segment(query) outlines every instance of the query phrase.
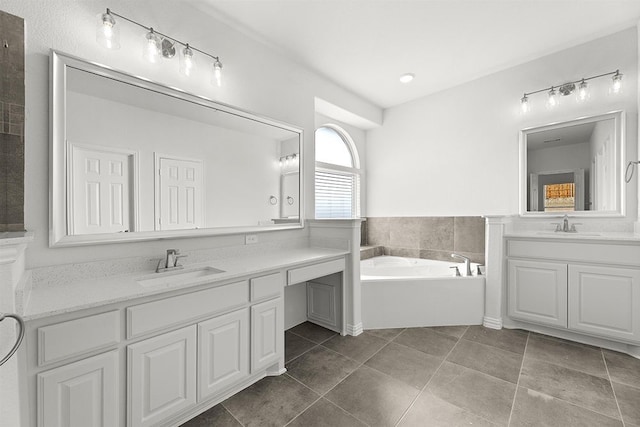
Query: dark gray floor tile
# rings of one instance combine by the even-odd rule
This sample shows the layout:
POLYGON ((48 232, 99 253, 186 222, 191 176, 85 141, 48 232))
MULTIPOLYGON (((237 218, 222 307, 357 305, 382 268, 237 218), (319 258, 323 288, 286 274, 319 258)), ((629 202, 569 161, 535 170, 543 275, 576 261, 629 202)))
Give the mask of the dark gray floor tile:
POLYGON ((462 326, 444 326, 430 327, 429 329, 443 334, 450 335, 457 338, 461 338, 467 330, 469 326, 466 325, 462 326))
POLYGON ((366 365, 419 389, 423 388, 442 362, 441 358, 435 357, 418 350, 391 342, 366 362, 366 365))
POLYGON ((511 419, 510 427, 529 426, 542 426, 555 427, 559 426, 568 427, 606 427, 623 426, 621 421, 603 415, 569 403, 551 396, 521 387, 519 386, 514 404, 513 413, 511 419))
POLYGON ((317 344, 302 337, 287 331, 285 334, 285 362, 288 362, 298 357, 302 354, 306 352, 317 345, 317 344))
POLYGON ((224 407, 239 421, 246 427, 259 426, 283 426, 318 399, 319 395, 286 375, 266 377, 223 402, 224 407))
POLYGON ((221 404, 219 404, 181 425, 181 427, 210 427, 214 426, 219 427, 243 427, 221 404))
POLYGON ((619 419, 619 412, 614 397, 610 382, 606 379, 557 365, 525 357, 519 383, 520 386, 524 387, 556 397, 577 405, 614 418, 619 419))
POLYGON ((449 362, 445 362, 431 380, 427 388, 435 396, 451 404, 468 411, 484 419, 500 425, 506 425, 508 422, 515 393, 516 385, 476 371, 449 362))
POLYGON ((324 346, 341 354, 360 362, 364 362, 368 359, 385 345, 387 344, 387 341, 369 333, 370 332, 365 332, 357 336, 336 336, 322 344, 324 346))
POLYGON ((470 412, 449 403, 435 396, 430 391, 424 391, 416 401, 399 424, 399 427, 459 427, 472 425, 479 427, 492 427, 496 425, 475 415, 470 412))
POLYGON ((318 393, 323 394, 327 392, 357 368, 361 364, 353 360, 326 348, 321 346, 317 346, 291 362, 287 367, 289 375, 307 386, 318 393))
POLYGON ((614 381, 613 386, 619 407, 622 414, 623 421, 627 424, 631 424, 640 425, 640 389, 622 384, 616 383, 614 381))
POLYGON ((380 338, 387 340, 391 340, 398 336, 399 334, 405 330, 405 328, 393 328, 391 329, 375 329, 367 330, 367 332, 380 338))
POLYGON ((601 350, 598 348, 538 334, 531 334, 526 349, 526 357, 536 359, 577 370, 605 378, 608 378, 601 350))
POLYGON ((366 427, 366 425, 347 412, 325 399, 320 399, 299 416, 290 423, 287 427, 353 427, 357 426, 366 427))
POLYGON ((465 339, 496 347, 504 350, 511 351, 516 353, 523 354, 525 349, 528 333, 524 331, 515 329, 504 329, 497 330, 475 325, 477 326, 470 326, 463 337, 465 339))
POLYGON ((329 400, 352 414, 359 419, 372 426, 393 426, 400 418, 404 412, 409 406, 418 393, 416 389, 366 366, 363 365, 345 379, 325 396, 329 400))
POLYGON ((640 360, 626 354, 603 349, 603 351, 609 373, 612 381, 640 388, 640 360))
POLYGON ((305 322, 287 330, 309 340, 319 344, 331 338, 338 334, 335 332, 330 330, 323 327, 310 322, 305 322))
POLYGON ((458 340, 451 336, 438 333, 428 328, 411 328, 407 329, 394 339, 394 342, 405 345, 429 354, 439 357, 445 357, 452 349, 458 340))
POLYGON ((517 383, 522 363, 522 355, 479 343, 462 339, 458 343, 446 360, 484 373, 516 384, 517 383))

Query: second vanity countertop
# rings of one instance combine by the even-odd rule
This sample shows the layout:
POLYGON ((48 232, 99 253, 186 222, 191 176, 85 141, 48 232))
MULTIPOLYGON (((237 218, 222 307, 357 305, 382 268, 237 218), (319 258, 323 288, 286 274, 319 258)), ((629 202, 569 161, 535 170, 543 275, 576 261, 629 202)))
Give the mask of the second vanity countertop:
POLYGON ((517 231, 505 232, 504 238, 523 238, 530 239, 553 240, 566 240, 618 242, 640 243, 640 234, 636 234, 632 232, 592 232, 588 231, 568 232, 555 232, 551 230, 545 231, 546 230, 532 231, 517 231))
POLYGON ((187 284, 148 286, 139 285, 138 280, 172 273, 162 273, 146 272, 72 281, 67 282, 62 279, 56 285, 35 286, 29 290, 22 316, 26 321, 134 299, 154 295, 197 287, 203 284, 226 281, 270 271, 299 266, 305 264, 320 262, 349 254, 348 250, 311 247, 281 250, 266 253, 246 255, 225 259, 218 259, 208 262, 186 265, 183 271, 187 272, 193 269, 205 267, 212 267, 223 271, 214 275, 190 280, 187 284))

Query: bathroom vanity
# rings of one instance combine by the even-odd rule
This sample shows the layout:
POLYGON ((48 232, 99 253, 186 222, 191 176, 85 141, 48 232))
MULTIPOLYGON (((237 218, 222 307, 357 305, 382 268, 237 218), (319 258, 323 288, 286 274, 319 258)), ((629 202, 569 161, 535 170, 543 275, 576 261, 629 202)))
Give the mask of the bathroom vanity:
POLYGON ((505 235, 506 315, 515 322, 504 322, 510 326, 530 329, 530 325, 537 325, 593 337, 634 345, 640 344, 640 237, 631 233, 596 233, 528 232, 505 235))
POLYGON ((190 266, 178 272, 112 276, 100 279, 67 282, 32 289, 25 310, 27 332, 21 352, 26 381, 26 399, 34 404, 25 406, 23 416, 30 426, 139 426, 178 425, 264 377, 284 373, 284 291, 287 286, 308 282, 309 318, 318 320, 344 334, 346 329, 343 301, 343 281, 348 251, 308 247, 267 254, 257 254, 190 266))

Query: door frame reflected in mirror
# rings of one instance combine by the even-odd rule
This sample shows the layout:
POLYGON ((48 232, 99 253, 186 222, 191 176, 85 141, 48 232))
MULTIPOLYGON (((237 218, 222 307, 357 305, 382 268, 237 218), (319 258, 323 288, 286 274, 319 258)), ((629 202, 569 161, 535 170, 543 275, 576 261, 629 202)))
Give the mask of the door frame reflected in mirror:
POLYGON ((545 217, 562 216, 566 214, 578 217, 625 217, 626 199, 623 172, 623 166, 626 146, 625 135, 625 111, 619 110, 600 114, 582 117, 571 120, 526 128, 520 131, 519 140, 519 216, 524 217, 545 217), (530 192, 529 188, 539 175, 551 175, 555 173, 573 173, 583 168, 570 166, 553 168, 535 173, 529 173, 529 150, 528 137, 533 134, 563 129, 575 126, 598 122, 613 119, 613 149, 611 165, 613 169, 613 177, 610 181, 613 190, 608 194, 613 197, 609 204, 614 208, 603 210, 588 210, 593 203, 593 198, 589 195, 595 192, 594 185, 590 183, 593 177, 592 166, 585 167, 582 173, 588 175, 578 182, 573 181, 578 191, 574 194, 576 206, 575 210, 564 210, 538 211, 530 210, 530 206, 537 204, 531 200, 533 196, 539 201, 538 187, 530 192), (579 206, 585 206, 581 210, 579 206))

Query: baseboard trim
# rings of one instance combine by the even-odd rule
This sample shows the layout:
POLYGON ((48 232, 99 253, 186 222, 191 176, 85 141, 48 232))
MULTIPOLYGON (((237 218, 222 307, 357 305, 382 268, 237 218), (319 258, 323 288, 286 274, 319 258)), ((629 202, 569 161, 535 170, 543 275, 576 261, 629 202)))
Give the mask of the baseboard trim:
POLYGON ((485 316, 483 319, 483 326, 492 329, 502 329, 503 325, 502 318, 494 318, 485 316))
POLYGON ((266 372, 266 376, 278 376, 283 374, 287 372, 287 368, 283 368, 279 370, 269 371, 266 372))
POLYGON ((357 323, 359 324, 353 325, 348 324, 346 330, 347 328, 347 334, 352 336, 356 336, 360 335, 363 331, 363 327, 362 323, 357 323))

